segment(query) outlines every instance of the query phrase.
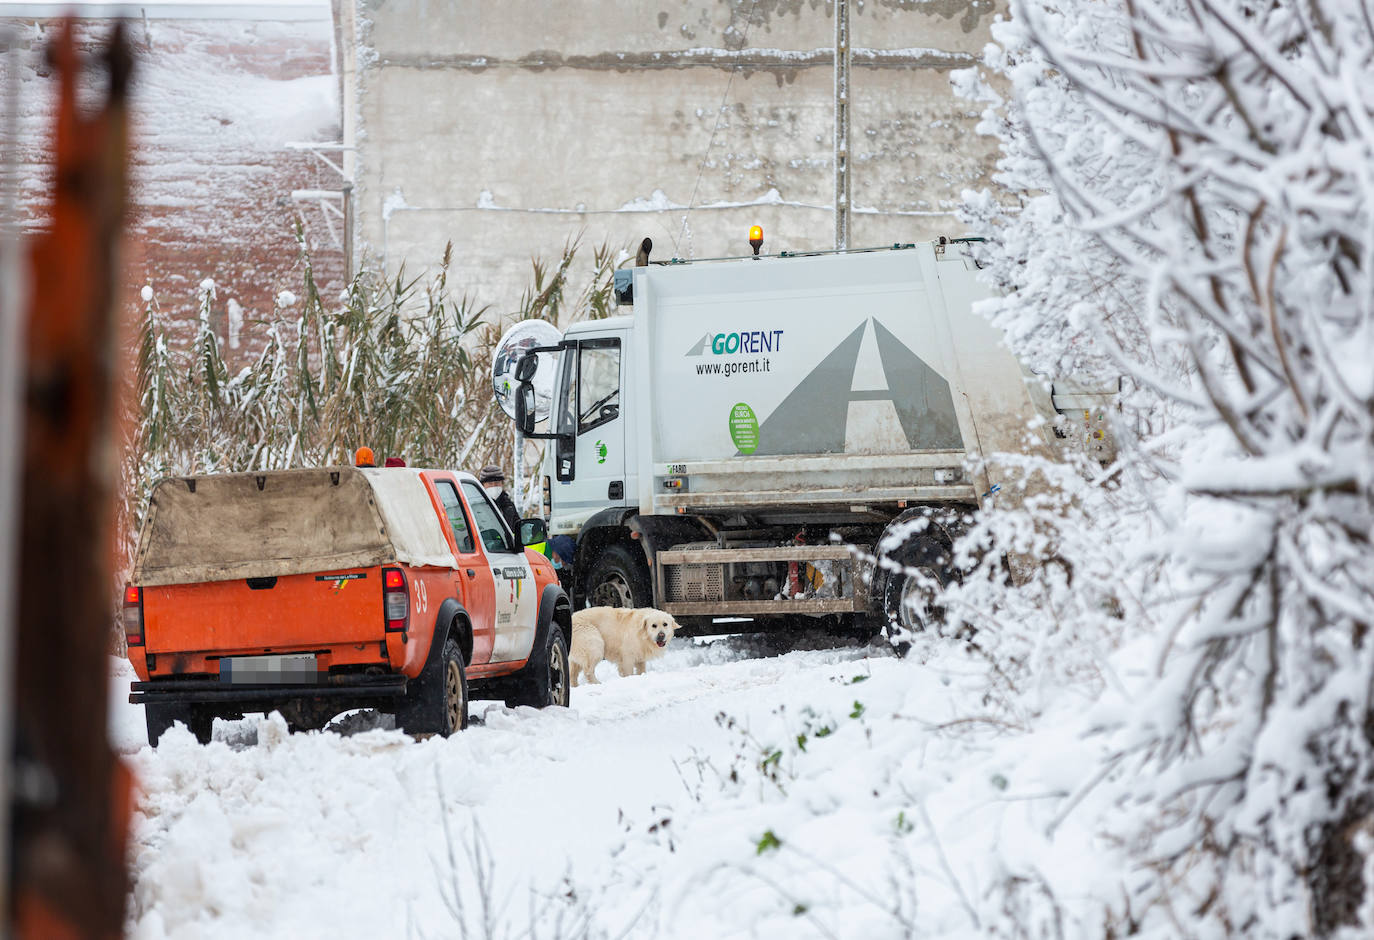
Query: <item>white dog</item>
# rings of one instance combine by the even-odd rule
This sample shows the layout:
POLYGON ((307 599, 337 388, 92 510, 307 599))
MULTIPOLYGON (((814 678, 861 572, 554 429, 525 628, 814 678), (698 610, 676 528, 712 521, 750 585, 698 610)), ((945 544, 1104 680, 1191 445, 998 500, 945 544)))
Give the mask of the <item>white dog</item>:
POLYGON ((671 615, 652 608, 634 608, 592 607, 572 614, 572 636, 569 655, 573 684, 578 685, 584 675, 588 683, 596 684, 595 666, 604 659, 616 663, 620 676, 637 675, 645 673, 648 659, 662 655, 663 649, 672 638, 678 625, 671 615))

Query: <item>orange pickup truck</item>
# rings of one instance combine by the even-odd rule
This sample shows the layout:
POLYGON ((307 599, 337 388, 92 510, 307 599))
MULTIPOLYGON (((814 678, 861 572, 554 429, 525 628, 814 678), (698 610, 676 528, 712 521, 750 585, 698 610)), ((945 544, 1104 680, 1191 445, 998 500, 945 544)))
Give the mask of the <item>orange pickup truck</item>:
POLYGON ((571 633, 571 605, 545 557, 522 547, 547 537, 542 519, 525 520, 514 534, 472 474, 445 470, 335 467, 163 479, 153 490, 124 600, 123 619, 130 660, 138 676, 129 700, 144 704, 150 745, 177 721, 208 743, 214 720, 279 709, 293 729, 317 729, 343 710, 367 707, 395 714, 398 727, 411 733, 448 735, 466 727, 469 693, 537 707, 569 704, 567 646, 571 633))

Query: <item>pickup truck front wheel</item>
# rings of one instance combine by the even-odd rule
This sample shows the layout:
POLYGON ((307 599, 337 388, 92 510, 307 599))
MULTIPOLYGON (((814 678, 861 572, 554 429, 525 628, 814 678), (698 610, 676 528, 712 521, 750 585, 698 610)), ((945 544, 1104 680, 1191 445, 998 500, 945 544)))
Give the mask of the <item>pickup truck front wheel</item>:
POLYGON ((506 704, 511 707, 528 706, 539 708, 554 706, 566 707, 570 700, 570 676, 567 644, 562 628, 556 621, 549 625, 542 649, 533 651, 530 660, 512 693, 506 697, 506 704))
POLYGON ((200 744, 209 744, 212 738, 214 715, 202 708, 188 705, 166 705, 144 704, 148 743, 156 748, 162 735, 179 721, 190 730, 200 744))

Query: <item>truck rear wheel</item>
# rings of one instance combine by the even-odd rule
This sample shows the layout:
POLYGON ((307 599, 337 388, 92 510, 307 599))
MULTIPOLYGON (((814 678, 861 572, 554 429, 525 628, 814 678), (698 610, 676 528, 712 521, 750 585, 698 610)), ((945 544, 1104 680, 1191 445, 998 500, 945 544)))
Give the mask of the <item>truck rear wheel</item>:
POLYGON ((886 557, 902 567, 901 571, 883 570, 882 610, 889 624, 913 632, 924 630, 942 620, 942 614, 933 601, 934 592, 950 582, 945 548, 937 539, 920 534, 886 557))
POLYGON ((647 573, 641 560, 635 558, 625 546, 616 544, 604 549, 594 564, 587 579, 586 606, 591 607, 601 606, 629 608, 651 607, 652 602, 647 573))

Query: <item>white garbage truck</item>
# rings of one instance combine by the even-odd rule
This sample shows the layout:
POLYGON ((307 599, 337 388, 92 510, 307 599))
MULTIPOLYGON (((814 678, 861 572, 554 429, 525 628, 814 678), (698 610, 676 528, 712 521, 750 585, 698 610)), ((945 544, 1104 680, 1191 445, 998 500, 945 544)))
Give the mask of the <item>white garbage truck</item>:
POLYGON ((988 290, 979 282, 968 239, 941 240, 878 249, 644 264, 617 272, 616 296, 633 314, 575 323, 556 346, 535 349, 516 367, 515 421, 526 437, 547 438, 543 473, 551 545, 573 555, 562 559, 576 606, 655 606, 672 614, 688 629, 705 630, 713 617, 829 618, 834 626, 872 633, 890 621, 917 628, 928 615, 926 577, 947 581, 952 541, 973 512, 1016 498, 1013 487, 977 455, 1052 449, 1058 437, 1077 437, 1100 459, 1111 458, 1106 416, 1114 390, 1049 385, 1024 371, 992 326, 970 309, 988 290), (544 431, 536 428, 534 377, 539 354, 557 354, 551 413, 544 431))

